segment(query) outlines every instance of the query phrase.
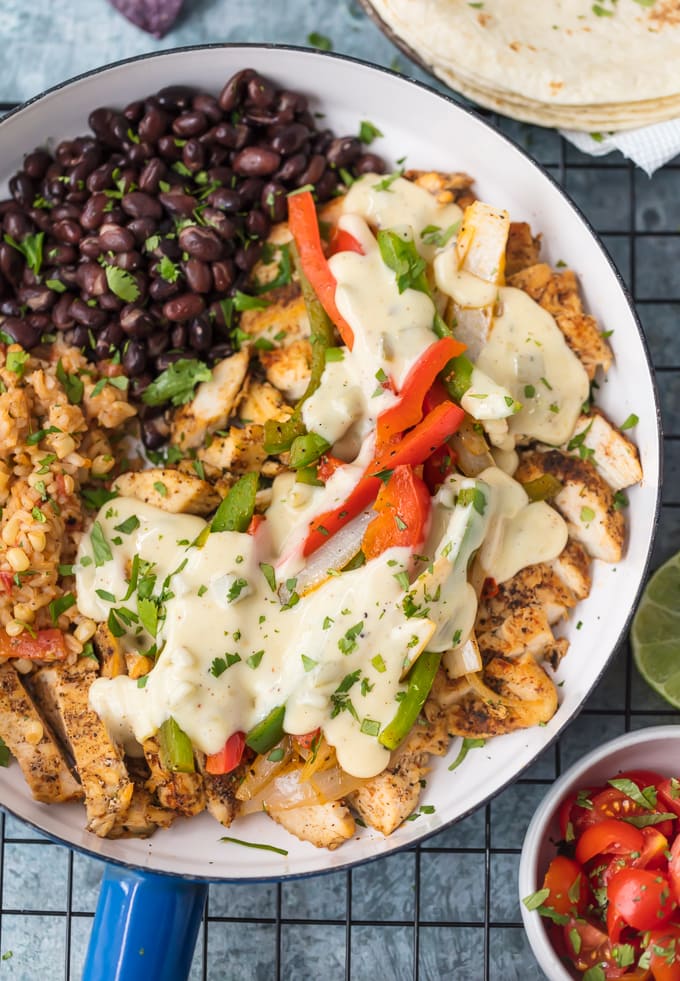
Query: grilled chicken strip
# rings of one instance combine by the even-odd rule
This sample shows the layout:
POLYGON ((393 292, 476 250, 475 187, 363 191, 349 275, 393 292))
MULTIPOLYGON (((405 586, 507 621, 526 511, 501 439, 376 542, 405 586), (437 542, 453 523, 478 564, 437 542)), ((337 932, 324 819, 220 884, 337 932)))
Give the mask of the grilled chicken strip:
POLYGON ((333 850, 353 836, 356 829, 355 821, 348 808, 340 800, 326 803, 282 810, 270 809, 268 812, 270 816, 275 821, 300 840, 309 842, 317 847, 333 850))
POLYGON ((176 816, 174 812, 159 806, 155 801, 151 793, 144 787, 135 783, 130 806, 125 816, 115 823, 107 837, 112 839, 123 838, 145 838, 150 836, 159 828, 169 828, 176 816))
POLYGON ((131 803, 133 788, 124 763, 121 749, 110 737, 102 721, 88 705, 89 690, 97 668, 93 661, 83 658, 73 667, 53 665, 39 669, 32 678, 36 693, 42 693, 42 697, 51 701, 60 718, 65 736, 84 790, 89 830, 101 837, 108 836, 115 824, 124 819, 131 803))
POLYGON ((232 426, 227 434, 213 437, 208 446, 198 452, 199 459, 208 466, 220 471, 227 470, 239 476, 251 470, 260 471, 267 455, 263 447, 264 434, 262 425, 252 423, 241 427, 232 426))
POLYGON ((607 419, 600 410, 594 409, 591 415, 582 415, 577 422, 572 440, 565 449, 570 445, 581 458, 587 457, 593 464, 598 472, 615 492, 637 483, 642 479, 642 470, 637 447, 607 419))
POLYGON ((201 446, 207 434, 224 427, 229 418, 246 376, 249 360, 248 350, 242 350, 219 362, 213 370, 212 378, 208 381, 202 382, 197 388, 193 400, 175 411, 171 425, 172 441, 184 450, 201 446))
POLYGON ((143 745, 144 754, 150 771, 150 776, 146 783, 146 787, 149 792, 156 795, 162 806, 188 817, 199 813, 206 808, 206 797, 201 773, 187 773, 173 772, 164 768, 161 761, 160 748, 157 738, 153 737, 146 740, 143 745))
POLYGON ((529 224, 524 222, 511 222, 506 249, 506 277, 511 277, 522 270, 538 263, 540 252, 540 236, 533 237, 529 224))
POLYGON ((548 472, 564 485, 554 498, 553 504, 567 520, 570 536, 581 542, 591 556, 609 562, 616 562, 621 559, 625 536, 625 522, 623 513, 615 508, 614 492, 596 470, 592 463, 566 454, 558 450, 552 450, 547 452, 533 451, 523 454, 514 478, 523 483, 533 480, 548 472))
POLYGON ((221 500, 220 496, 210 484, 197 476, 166 468, 153 468, 144 471, 124 473, 115 480, 114 487, 122 497, 131 497, 170 513, 186 513, 205 516, 215 511, 221 500))
POLYGON ((206 809, 222 826, 229 827, 237 815, 239 802, 234 795, 243 777, 245 767, 240 767, 231 773, 220 775, 208 774, 205 770, 205 756, 201 753, 196 754, 199 768, 203 776, 206 804, 206 809))
POLYGON ((508 285, 522 289, 553 316, 571 348, 581 361, 590 379, 594 378, 598 367, 602 367, 606 373, 614 359, 611 348, 599 329, 594 318, 584 313, 576 277, 572 270, 553 271, 546 263, 538 263, 516 273, 508 279, 508 285))
POLYGON ((0 735, 19 764, 27 784, 34 798, 43 803, 56 803, 81 799, 83 795, 82 787, 73 776, 55 739, 45 719, 23 685, 19 675, 10 663, 0 664, 0 735))
POLYGON ((570 538, 561 554, 549 564, 565 585, 574 595, 579 600, 584 599, 589 595, 592 582, 590 574, 590 560, 582 545, 570 538))
POLYGON ((556 710, 558 702, 555 685, 530 653, 511 660, 500 656, 494 657, 481 673, 451 680, 442 669, 438 673, 426 709, 426 716, 431 719, 441 715, 450 734, 473 738, 487 738, 549 722, 556 710))
POLYGON ((455 203, 464 208, 476 200, 476 196, 472 190, 473 180, 470 176, 462 172, 455 172, 451 173, 410 169, 404 173, 404 177, 431 193, 442 204, 455 203))

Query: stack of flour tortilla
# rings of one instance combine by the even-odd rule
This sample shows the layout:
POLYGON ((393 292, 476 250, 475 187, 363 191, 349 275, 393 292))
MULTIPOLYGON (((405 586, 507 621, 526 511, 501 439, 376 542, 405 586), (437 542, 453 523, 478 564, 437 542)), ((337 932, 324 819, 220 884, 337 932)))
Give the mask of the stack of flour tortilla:
POLYGON ((386 31, 447 85, 480 104, 521 120, 546 126, 587 131, 631 129, 680 116, 680 0, 482 0, 365 0, 386 31))

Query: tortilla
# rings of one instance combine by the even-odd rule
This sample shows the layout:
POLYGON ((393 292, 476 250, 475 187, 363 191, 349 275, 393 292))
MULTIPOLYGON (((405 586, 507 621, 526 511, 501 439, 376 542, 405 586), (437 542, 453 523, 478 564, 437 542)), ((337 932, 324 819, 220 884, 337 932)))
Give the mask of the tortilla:
POLYGON ((680 0, 558 0, 537 4, 528 0, 484 0, 483 4, 462 0, 366 0, 387 29, 446 84, 483 105, 529 122, 587 130, 631 128, 680 116, 680 0))

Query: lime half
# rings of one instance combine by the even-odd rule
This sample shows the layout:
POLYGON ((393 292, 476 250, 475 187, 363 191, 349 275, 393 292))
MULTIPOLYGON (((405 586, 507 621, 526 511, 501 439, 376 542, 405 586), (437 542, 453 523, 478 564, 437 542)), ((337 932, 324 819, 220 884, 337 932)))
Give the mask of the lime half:
POLYGON ((646 586, 632 625, 631 638, 633 653, 638 670, 650 686, 676 708, 680 708, 680 553, 677 553, 654 573, 646 586))

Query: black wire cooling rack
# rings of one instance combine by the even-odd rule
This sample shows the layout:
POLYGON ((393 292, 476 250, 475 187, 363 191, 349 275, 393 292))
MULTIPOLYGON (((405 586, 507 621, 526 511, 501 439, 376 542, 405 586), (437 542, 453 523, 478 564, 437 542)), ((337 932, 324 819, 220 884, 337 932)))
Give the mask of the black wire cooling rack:
MULTIPOLYGON (((627 643, 618 653, 581 714, 552 748, 506 791, 471 817, 420 845, 367 866, 310 879, 266 885, 212 885, 191 974, 192 981, 289 981, 350 981, 537 981, 544 977, 533 958, 522 929, 516 885, 521 839, 537 804, 561 770, 597 744, 626 730, 677 720, 679 715, 649 691, 635 672, 627 643)), ((526 149, 565 187, 596 227, 635 299, 656 367, 664 416, 666 485, 653 567, 680 548, 680 333, 677 329, 680 292, 680 158, 650 179, 617 155, 595 160, 579 153, 556 134, 484 113, 490 123, 526 149)), ((80 975, 103 865, 47 840, 11 817, 0 816, 0 981, 75 981, 80 975)), ((0 114, 13 106, 0 104, 0 114)))

